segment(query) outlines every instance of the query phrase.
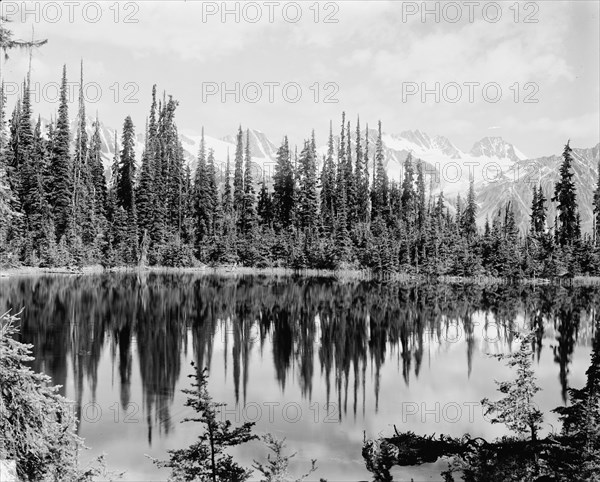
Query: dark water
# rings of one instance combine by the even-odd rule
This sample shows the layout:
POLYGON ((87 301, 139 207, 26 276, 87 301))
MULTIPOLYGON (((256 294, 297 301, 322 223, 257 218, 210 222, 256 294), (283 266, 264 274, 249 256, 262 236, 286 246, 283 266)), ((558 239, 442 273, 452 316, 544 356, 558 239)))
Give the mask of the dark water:
MULTIPOLYGON (((227 402, 226 416, 234 422, 255 421, 258 434, 268 431, 280 438, 286 437, 289 449, 298 452, 291 467, 298 476, 315 457, 320 468, 316 475, 331 480, 369 479, 361 457, 363 435, 391 434, 394 425, 420 433, 466 434, 488 437, 503 435, 503 427, 485 422, 478 402, 484 397, 497 398, 494 381, 510 377, 505 366, 485 354, 507 352, 515 347, 514 332, 533 328, 536 333, 535 351, 537 380, 543 389, 536 401, 545 413, 545 428, 559 427, 549 410, 563 403, 567 386, 581 386, 589 360, 593 321, 600 298, 600 288, 530 287, 479 287, 459 285, 413 286, 312 279, 245 277, 213 277, 189 275, 128 274, 73 277, 15 277, 0 280, 0 311, 22 309, 22 340, 35 346, 33 367, 50 375, 55 383, 63 385, 62 393, 76 402, 74 409, 81 419, 80 432, 91 449, 85 457, 106 453, 109 469, 126 472, 125 480, 164 480, 169 472, 156 470, 145 454, 164 459, 167 449, 188 446, 196 437, 199 426, 178 423, 188 414, 180 389, 188 387, 192 361, 210 368, 210 390, 215 400, 227 402)), ((234 453, 246 466, 265 455, 265 448, 254 441, 234 453)), ((420 479, 438 473, 442 465, 402 473, 401 479, 413 474, 420 479)))

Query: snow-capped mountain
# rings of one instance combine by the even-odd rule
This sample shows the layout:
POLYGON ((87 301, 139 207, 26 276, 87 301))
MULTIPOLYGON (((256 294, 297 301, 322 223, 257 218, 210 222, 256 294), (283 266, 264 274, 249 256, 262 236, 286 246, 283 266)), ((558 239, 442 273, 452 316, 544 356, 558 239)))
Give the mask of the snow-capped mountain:
MULTIPOLYGON (((558 154, 534 159, 520 160, 497 181, 485 184, 481 183, 476 185, 477 201, 479 208, 479 220, 483 223, 486 217, 491 218, 510 201, 512 205, 516 216, 517 223, 523 233, 528 229, 533 185, 541 186, 548 201, 547 223, 549 227, 553 225, 556 214, 555 204, 549 201, 554 193, 554 187, 559 177, 559 168, 562 161, 562 155, 558 154)), ((598 167, 600 160, 600 143, 592 148, 579 148, 573 147, 572 157, 573 161, 572 165, 583 232, 588 232, 592 230, 593 208, 593 196, 598 176, 598 167)))
MULTIPOLYGON (((432 137, 418 130, 402 132, 398 135, 382 133, 386 170, 390 180, 402 181, 404 161, 410 151, 414 161, 421 158, 427 185, 431 187, 431 192, 436 195, 443 191, 447 204, 452 211, 458 195, 465 199, 468 191, 470 177, 473 177, 478 207, 478 224, 483 227, 487 216, 490 220, 510 201, 515 212, 518 225, 522 233, 528 230, 533 185, 541 185, 548 199, 552 197, 562 158, 561 154, 529 160, 518 148, 499 137, 486 137, 475 143, 469 154, 461 151, 445 137, 439 136, 432 137)), ((592 229, 592 199, 598 177, 599 146, 585 149, 573 148, 573 170, 584 233, 592 229)), ((372 155, 378 131, 369 129, 369 140, 371 156, 371 175, 373 170, 372 155)), ((548 200, 548 223, 552 225, 556 212, 555 206, 548 200)), ((319 148, 320 155, 326 154, 327 146, 319 148)), ((335 138, 335 147, 339 138, 335 138)))
POLYGON ((505 141, 500 137, 485 137, 474 144, 470 152, 471 156, 476 157, 484 157, 500 159, 508 159, 514 162, 517 162, 528 158, 512 145, 505 141))
MULTIPOLYGON (((410 152, 415 161, 421 158, 427 182, 432 188, 433 194, 442 191, 448 200, 453 200, 460 194, 464 196, 468 189, 470 177, 473 177, 475 183, 487 183, 506 174, 516 162, 526 159, 516 147, 500 138, 485 138, 477 142, 470 153, 463 152, 444 136, 431 136, 419 130, 414 131, 405 131, 398 135, 382 133, 382 137, 386 170, 390 180, 401 181, 403 177, 405 160, 410 152)), ((371 159, 377 137, 377 130, 369 129, 369 139, 371 159)), ((320 155, 327 153, 327 146, 319 148, 320 155)), ((354 149, 355 134, 353 134, 352 141, 354 149)), ((336 147, 339 140, 337 136, 334 143, 336 147)))
POLYGON ((464 154, 445 137, 437 135, 432 138, 418 129, 414 131, 404 131, 399 135, 391 135, 387 142, 391 147, 397 147, 401 146, 412 149, 415 152, 420 151, 424 153, 428 152, 435 151, 452 159, 460 159, 464 154))

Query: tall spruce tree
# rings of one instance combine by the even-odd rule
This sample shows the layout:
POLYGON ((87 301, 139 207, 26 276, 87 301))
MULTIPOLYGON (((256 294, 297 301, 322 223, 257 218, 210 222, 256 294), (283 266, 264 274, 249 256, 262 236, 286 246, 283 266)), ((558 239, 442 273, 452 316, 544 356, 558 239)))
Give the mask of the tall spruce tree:
POLYGON ((364 184, 364 188, 366 191, 366 208, 367 214, 366 221, 368 222, 370 219, 370 184, 369 161, 369 131, 368 124, 366 124, 365 129, 364 159, 363 167, 364 169, 364 184))
POLYGON ((213 148, 209 148, 207 162, 207 175, 208 181, 207 186, 210 211, 209 235, 214 235, 216 228, 221 216, 221 212, 218 194, 218 189, 216 175, 215 154, 213 148))
POLYGON ((236 139, 236 151, 234 161, 233 197, 233 207, 235 212, 239 217, 243 209, 244 201, 244 181, 243 158, 244 154, 243 137, 241 126, 240 125, 236 139))
POLYGON ((83 62, 81 62, 77 123, 75 138, 75 148, 73 160, 73 169, 72 173, 73 179, 73 227, 73 234, 80 238, 84 246, 80 249, 86 249, 81 253, 83 257, 82 262, 91 262, 96 261, 96 250, 95 242, 99 235, 99 226, 95 214, 92 177, 88 154, 88 140, 84 96, 83 91, 84 87, 83 80, 83 62))
MULTIPOLYGON (((360 119, 357 117, 356 134, 356 151, 355 172, 356 194, 356 217, 357 221, 365 223, 368 219, 368 204, 369 188, 368 183, 369 179, 366 164, 367 159, 362 150, 360 126, 360 119)), ((368 147, 368 128, 367 126, 366 137, 366 144, 368 147)))
POLYGON ((594 192, 593 204, 594 222, 594 240, 596 245, 600 245, 600 162, 598 165, 598 177, 595 191, 594 192))
POLYGON ((314 228, 317 222, 318 200, 317 201, 316 180, 317 173, 316 164, 316 147, 314 134, 314 130, 310 141, 306 140, 300 155, 299 166, 299 225, 303 228, 314 228))
POLYGON ((206 159, 206 149, 204 135, 204 128, 202 128, 201 138, 199 148, 194 184, 194 198, 195 220, 195 227, 197 243, 197 249, 199 253, 203 242, 208 233, 210 224, 211 224, 210 215, 211 210, 209 196, 209 186, 206 159))
POLYGON ((63 67, 58 114, 53 139, 51 165, 51 174, 50 195, 55 221, 55 231, 58 240, 65 234, 71 222, 72 212, 72 174, 70 154, 70 135, 67 96, 67 85, 66 66, 63 67))
POLYGON ((389 206, 389 190, 388 179, 384 164, 384 158, 382 137, 381 124, 381 120, 378 123, 378 135, 375 148, 374 171, 374 175, 373 188, 371 193, 372 203, 372 217, 373 221, 377 217, 381 216, 387 219, 389 206))
POLYGON ((416 194, 414 186, 414 172, 412 156, 410 152, 406 158, 404 164, 404 177, 403 177, 401 201, 402 207, 402 217, 407 225, 414 226, 416 207, 416 194))
POLYGON ((107 183, 105 175, 101 152, 102 152, 102 142, 100 132, 100 123, 97 117, 92 126, 93 132, 90 141, 88 152, 93 188, 94 204, 96 208, 96 214, 104 218, 106 214, 107 192, 107 183))
POLYGON ((147 133, 145 147, 142 153, 140 177, 139 178, 139 184, 136 191, 136 201, 138 212, 138 221, 141 233, 150 232, 153 224, 154 208, 154 203, 156 202, 154 161, 150 153, 149 145, 149 137, 147 133))
POLYGON ((257 212, 259 220, 261 226, 270 226, 273 220, 273 211, 272 196, 268 189, 265 179, 263 174, 263 180, 261 184, 261 188, 259 194, 257 206, 257 212))
POLYGON ((275 223, 278 229, 285 229, 291 224, 292 218, 292 211, 294 207, 294 174, 287 135, 285 136, 277 152, 273 178, 273 204, 275 223))
POLYGON ((7 245, 8 231, 9 227, 12 223, 12 219, 15 214, 12 208, 15 196, 11 188, 9 180, 7 160, 7 152, 8 136, 6 130, 6 123, 5 112, 6 99, 3 79, 0 83, 0 218, 4 220, 0 225, 0 263, 6 261, 8 243, 7 245))
POLYGON ((546 218, 546 211, 547 209, 545 204, 546 200, 541 184, 538 189, 534 185, 533 191, 533 195, 531 213, 530 220, 531 218, 531 232, 537 235, 545 232, 546 218))
POLYGON ((336 204, 335 209, 337 215, 342 207, 342 203, 344 204, 343 208, 345 212, 345 219, 348 220, 347 189, 347 164, 346 159, 347 155, 346 140, 345 112, 342 112, 342 118, 340 134, 338 145, 336 172, 336 204))
POLYGON ((233 203, 231 186, 230 167, 230 160, 229 151, 228 149, 225 171, 225 178, 223 191, 222 198, 222 203, 223 213, 226 217, 232 215, 233 211, 233 203))
MULTIPOLYGON (((46 143, 41 134, 41 122, 39 118, 34 131, 32 144, 22 171, 22 206, 25 214, 28 234, 27 242, 30 243, 27 247, 30 254, 40 258, 41 262, 45 264, 51 261, 51 254, 48 249, 55 244, 55 239, 49 239, 50 232, 54 238, 54 230, 52 226, 52 213, 48 201, 46 181, 44 174, 45 170, 44 164, 47 159, 46 143)), ((25 260, 28 264, 35 260, 28 256, 25 260)))
POLYGON ((357 195, 357 187, 353 170, 352 152, 351 133, 351 128, 349 120, 347 123, 346 136, 346 150, 345 163, 346 161, 344 176, 345 178, 347 203, 348 209, 348 226, 349 228, 354 225, 358 216, 357 211, 356 197, 357 195))
POLYGON ((422 229, 425 223, 425 218, 427 213, 426 204, 425 179, 423 169, 423 161, 419 159, 416 165, 417 172, 416 189, 416 202, 417 220, 418 228, 422 229))
POLYGON ((532 199, 530 219, 530 233, 536 234, 538 231, 537 215, 536 211, 538 203, 538 191, 537 186, 534 185, 533 188, 532 199))
POLYGON ((335 204, 336 206, 335 195, 335 173, 334 150, 334 144, 332 128, 332 124, 330 120, 330 127, 328 141, 328 148, 326 157, 324 157, 321 175, 320 209, 321 213, 321 219, 325 232, 332 232, 334 224, 335 204))
POLYGON ((470 180, 466 206, 465 206, 459 218, 458 216, 461 229, 464 236, 468 239, 472 239, 477 233, 476 219, 477 213, 477 207, 475 195, 474 181, 472 177, 470 180))
POLYGON ((573 180, 571 148, 568 140, 563 152, 563 161, 560 168, 560 179, 556 184, 552 201, 557 203, 558 216, 555 234, 555 238, 557 243, 562 246, 570 244, 578 240, 580 234, 579 230, 578 213, 575 184, 573 180))
POLYGON ((244 194, 242 208, 240 216, 240 229, 243 234, 250 234, 253 230, 257 223, 256 212, 256 199, 253 176, 252 175, 252 167, 250 149, 250 134, 248 129, 246 135, 246 142, 244 154, 244 173, 243 182, 244 194))
POLYGON ((135 159, 135 135, 134 126, 131 117, 127 116, 124 122, 121 140, 121 147, 116 188, 116 192, 117 204, 130 214, 133 210, 134 202, 134 186, 136 170, 135 159))

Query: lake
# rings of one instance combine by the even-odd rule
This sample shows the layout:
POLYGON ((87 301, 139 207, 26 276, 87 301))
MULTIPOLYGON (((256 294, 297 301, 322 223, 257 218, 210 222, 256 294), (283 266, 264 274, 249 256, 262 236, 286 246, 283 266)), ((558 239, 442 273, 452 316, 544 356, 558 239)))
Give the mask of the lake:
MULTIPOLYGON (((106 452, 107 467, 114 471, 125 471, 124 480, 165 480, 169 471, 156 469, 147 456, 166 459, 166 449, 188 447, 196 438, 200 425, 180 421, 191 414, 181 390, 190 386, 191 362, 210 369, 209 389, 214 400, 228 403, 223 414, 235 424, 254 420, 257 434, 268 432, 285 439, 290 452, 298 452, 291 465, 293 475, 300 476, 317 459, 316 477, 338 480, 371 479, 360 454, 364 436, 391 435, 395 427, 421 434, 469 434, 489 438, 506 434, 504 427, 486 422, 479 403, 482 398, 500 399, 494 380, 510 379, 512 373, 489 353, 507 353, 517 346, 513 333, 532 329, 536 332, 534 368, 542 388, 535 401, 545 414, 544 430, 560 429, 556 417, 548 411, 564 403, 567 387, 582 387, 590 358, 593 321, 600 299, 600 287, 433 285, 386 284, 318 278, 135 273, 74 276, 16 276, 0 280, 0 311, 21 312, 21 341, 33 344, 33 368, 49 374, 65 396, 75 401, 74 410, 80 419, 79 432, 89 448, 85 460, 106 452)), ((252 442, 230 452, 246 467, 267 455, 262 442, 252 442)), ((410 480, 410 476, 437 480, 446 463, 439 462, 433 466, 397 470, 399 480, 410 480)))

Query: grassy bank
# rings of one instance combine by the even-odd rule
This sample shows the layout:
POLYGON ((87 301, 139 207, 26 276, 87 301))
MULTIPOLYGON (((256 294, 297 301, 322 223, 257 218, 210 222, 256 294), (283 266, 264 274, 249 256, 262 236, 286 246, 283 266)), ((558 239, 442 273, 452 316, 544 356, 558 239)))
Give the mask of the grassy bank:
POLYGON ((434 277, 422 275, 403 273, 393 273, 383 277, 375 275, 368 270, 350 269, 333 270, 319 269, 307 269, 295 270, 290 268, 276 267, 265 268, 221 266, 183 267, 179 268, 155 266, 149 267, 130 267, 126 266, 107 269, 100 265, 94 265, 77 269, 66 267, 54 267, 50 268, 34 267, 0 268, 0 277, 47 275, 84 275, 108 273, 151 273, 164 274, 175 273, 179 274, 186 273, 202 275, 235 276, 289 276, 334 278, 340 280, 358 280, 363 281, 374 280, 391 282, 434 283, 492 285, 517 283, 529 285, 546 285, 550 284, 567 286, 571 285, 582 286, 600 285, 600 277, 590 276, 576 276, 572 279, 525 278, 517 280, 488 276, 461 277, 457 276, 440 276, 434 277))
MULTIPOLYGON (((367 280, 375 278, 369 270, 353 270, 349 269, 339 270, 307 269, 297 270, 279 267, 264 268, 220 266, 184 267, 179 268, 155 266, 149 267, 116 267, 107 269, 98 264, 77 269, 66 267, 43 268, 37 267, 0 268, 0 277, 56 274, 67 275, 79 275, 109 273, 155 273, 164 274, 175 273, 179 274, 186 273, 204 275, 235 276, 252 275, 271 276, 331 277, 340 279, 359 280, 367 280)), ((404 281, 419 279, 416 276, 397 274, 390 277, 396 281, 406 280, 404 281)))

